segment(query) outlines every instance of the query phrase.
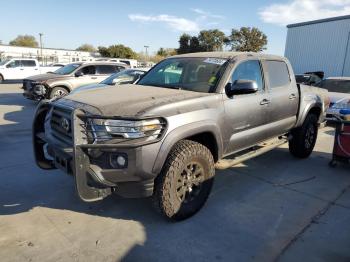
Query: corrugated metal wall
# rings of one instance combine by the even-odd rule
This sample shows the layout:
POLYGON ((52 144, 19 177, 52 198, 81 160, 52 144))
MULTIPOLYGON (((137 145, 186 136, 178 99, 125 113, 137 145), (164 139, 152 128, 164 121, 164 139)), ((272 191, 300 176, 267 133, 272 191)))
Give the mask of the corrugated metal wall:
MULTIPOLYGON (((306 25, 288 28, 285 55, 290 61, 296 74, 311 71, 324 71, 326 77, 331 76, 342 76, 347 50, 350 28, 350 19, 343 20, 333 21, 328 22, 306 25)), ((345 70, 345 74, 349 74, 349 70, 345 70)))

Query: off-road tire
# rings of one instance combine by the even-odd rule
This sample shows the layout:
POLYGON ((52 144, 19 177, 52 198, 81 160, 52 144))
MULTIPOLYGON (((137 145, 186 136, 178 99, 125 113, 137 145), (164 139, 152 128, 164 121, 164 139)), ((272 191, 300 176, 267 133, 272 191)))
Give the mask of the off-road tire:
POLYGON ((57 87, 53 88, 50 92, 49 97, 51 99, 58 97, 62 97, 68 94, 69 93, 68 90, 63 87, 57 87), (60 95, 57 94, 61 93, 60 94, 60 95))
POLYGON ((308 114, 303 124, 298 128, 294 129, 291 133, 292 137, 289 141, 289 150, 292 155, 298 158, 305 158, 309 157, 313 150, 317 140, 318 126, 318 117, 314 114, 308 114))
MULTIPOLYGON (((171 220, 176 221, 180 221, 192 216, 202 208, 206 201, 210 193, 213 184, 215 172, 213 156, 208 148, 201 144, 190 140, 182 140, 175 145, 169 154, 161 172, 155 180, 154 191, 152 198, 154 207, 159 212, 171 220), (201 175, 202 179, 202 183, 198 183, 199 187, 193 186, 194 189, 182 196, 188 196, 190 200, 186 199, 182 200, 177 195, 184 191, 179 191, 178 188, 179 184, 185 184, 189 176, 183 174, 189 171, 188 167, 191 166, 193 171, 195 164, 192 163, 198 163, 199 167, 197 171, 203 170, 201 175), (194 190, 198 190, 196 195, 190 198, 191 194, 195 194, 194 190)), ((186 188, 186 186, 182 186, 181 188, 186 188)))

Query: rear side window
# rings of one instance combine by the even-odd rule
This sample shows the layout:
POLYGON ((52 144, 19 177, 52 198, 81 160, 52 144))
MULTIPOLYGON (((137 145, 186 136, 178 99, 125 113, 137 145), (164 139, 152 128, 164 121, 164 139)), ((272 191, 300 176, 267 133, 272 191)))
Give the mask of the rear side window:
POLYGON ((35 67, 36 65, 35 61, 33 60, 22 60, 22 66, 25 67, 35 67))
POLYGON ((99 74, 112 74, 119 71, 120 70, 117 70, 116 66, 110 65, 100 65, 96 66, 96 73, 99 74))
POLYGON ((263 83, 261 69, 259 61, 255 60, 248 60, 250 61, 246 61, 239 64, 233 73, 232 78, 232 85, 233 83, 234 85, 237 80, 250 80, 255 81, 257 85, 259 90, 263 90, 263 83))
POLYGON ((284 86, 290 84, 290 77, 288 68, 286 63, 282 61, 265 61, 266 66, 267 68, 267 72, 266 72, 268 76, 269 86, 271 88, 275 88, 284 86))

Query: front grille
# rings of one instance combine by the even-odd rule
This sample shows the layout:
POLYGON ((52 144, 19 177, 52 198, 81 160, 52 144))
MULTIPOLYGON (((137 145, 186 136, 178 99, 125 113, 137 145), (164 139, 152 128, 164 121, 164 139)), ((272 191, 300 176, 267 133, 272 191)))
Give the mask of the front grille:
POLYGON ((52 111, 51 119, 50 122, 52 134, 53 137, 66 144, 71 145, 73 144, 72 121, 71 116, 72 110, 65 108, 55 106, 52 111))
POLYGON ((29 80, 23 80, 23 89, 29 91, 32 89, 33 85, 32 86, 33 82, 29 80))

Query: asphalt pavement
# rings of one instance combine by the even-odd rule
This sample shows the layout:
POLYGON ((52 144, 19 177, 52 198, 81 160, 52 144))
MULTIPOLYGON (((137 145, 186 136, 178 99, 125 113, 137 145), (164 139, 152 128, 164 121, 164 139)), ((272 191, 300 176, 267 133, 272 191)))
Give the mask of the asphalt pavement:
POLYGON ((331 158, 334 130, 329 127, 322 129, 314 152, 310 158, 303 160, 293 158, 284 146, 236 167, 217 172, 213 191, 205 207, 194 217, 179 223, 170 223, 154 212, 149 199, 124 199, 114 196, 96 203, 85 203, 79 200, 75 192, 73 179, 60 171, 47 171, 39 169, 34 163, 31 142, 31 121, 37 103, 23 98, 18 84, 1 84, 0 90, 0 261, 171 261, 350 261, 350 167, 345 165, 332 169, 327 165, 331 158))

